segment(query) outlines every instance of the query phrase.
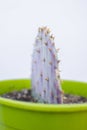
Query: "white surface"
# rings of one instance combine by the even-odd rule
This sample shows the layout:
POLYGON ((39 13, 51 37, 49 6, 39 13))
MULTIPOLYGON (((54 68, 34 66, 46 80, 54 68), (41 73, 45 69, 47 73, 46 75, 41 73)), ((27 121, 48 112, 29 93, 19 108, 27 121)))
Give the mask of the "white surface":
POLYGON ((55 39, 56 47, 61 49, 60 52, 59 56, 61 60, 60 69, 62 71, 61 74, 62 79, 70 79, 74 80, 87 81, 87 0, 0 0, 0 80, 5 79, 27 78, 30 77, 31 69, 31 59, 32 49, 34 41, 34 39, 37 33, 37 29, 39 26, 46 25, 51 28, 52 32, 55 36, 56 37, 55 39))

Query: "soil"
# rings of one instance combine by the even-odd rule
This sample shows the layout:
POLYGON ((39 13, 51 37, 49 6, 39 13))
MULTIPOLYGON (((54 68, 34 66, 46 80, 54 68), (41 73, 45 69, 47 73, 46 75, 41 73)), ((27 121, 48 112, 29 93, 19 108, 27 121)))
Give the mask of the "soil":
MULTIPOLYGON (((31 95, 31 90, 25 89, 24 89, 20 91, 15 91, 1 95, 1 97, 7 98, 10 99, 22 101, 29 102, 37 102, 37 100, 34 100, 32 96, 31 95)), ((78 96, 70 94, 64 94, 63 97, 63 102, 64 104, 68 104, 81 103, 79 104, 83 103, 87 103, 87 98, 80 96, 78 96)))

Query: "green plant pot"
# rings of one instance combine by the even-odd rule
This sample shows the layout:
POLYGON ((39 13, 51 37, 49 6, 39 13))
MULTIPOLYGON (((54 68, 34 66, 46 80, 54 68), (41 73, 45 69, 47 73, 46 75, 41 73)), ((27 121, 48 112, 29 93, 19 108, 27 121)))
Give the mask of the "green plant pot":
MULTIPOLYGON (((1 98, 0 99, 0 130, 87 130, 87 104, 78 104, 54 105, 48 104, 30 103, 15 101, 9 99, 1 98)), ((0 84, 0 94, 1 94, 14 90, 19 90, 23 88, 28 88, 31 86, 30 82, 31 81, 26 79, 23 79, 19 80, 15 80, 1 81, 0 84)), ((67 93, 75 94, 87 97, 87 83, 71 81, 66 81, 65 79, 62 84, 63 90, 67 93)))

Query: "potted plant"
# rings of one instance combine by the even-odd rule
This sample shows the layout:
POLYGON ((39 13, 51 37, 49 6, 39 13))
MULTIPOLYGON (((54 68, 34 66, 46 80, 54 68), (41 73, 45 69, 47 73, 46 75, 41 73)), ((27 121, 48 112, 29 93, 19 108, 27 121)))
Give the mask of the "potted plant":
POLYGON ((87 97, 87 83, 74 81, 70 81, 64 80, 61 84, 60 81, 60 77, 59 73, 58 68, 59 61, 57 57, 57 51, 59 51, 55 49, 54 38, 53 36, 50 36, 49 31, 50 30, 45 27, 41 28, 39 28, 38 34, 35 42, 33 55, 32 62, 32 82, 28 79, 13 80, 1 81, 0 84, 0 95, 6 95, 6 93, 14 92, 14 90, 18 91, 19 93, 23 88, 30 89, 31 91, 31 95, 34 100, 36 103, 32 102, 28 102, 13 100, 8 98, 0 97, 0 130, 35 130, 49 130, 54 130, 52 129, 59 130, 87 130, 87 103, 81 103, 81 102, 77 104, 76 103, 72 104, 63 104, 63 90, 65 94, 69 94, 78 95, 82 97, 87 97))

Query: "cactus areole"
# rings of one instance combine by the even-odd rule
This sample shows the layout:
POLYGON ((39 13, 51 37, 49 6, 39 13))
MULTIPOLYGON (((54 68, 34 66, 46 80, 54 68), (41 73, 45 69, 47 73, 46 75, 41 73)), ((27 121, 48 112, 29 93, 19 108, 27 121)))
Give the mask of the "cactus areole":
POLYGON ((50 31, 47 27, 43 27, 38 29, 38 33, 35 41, 33 53, 32 58, 32 94, 33 98, 37 100, 38 102, 42 103, 57 104, 61 104, 63 102, 62 97, 62 91, 60 82, 60 78, 58 66, 59 62, 57 55, 58 51, 59 50, 55 48, 54 38, 51 34, 50 36, 50 31))

